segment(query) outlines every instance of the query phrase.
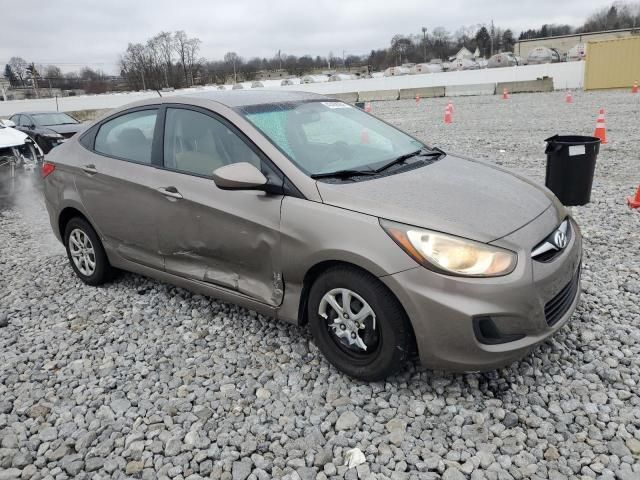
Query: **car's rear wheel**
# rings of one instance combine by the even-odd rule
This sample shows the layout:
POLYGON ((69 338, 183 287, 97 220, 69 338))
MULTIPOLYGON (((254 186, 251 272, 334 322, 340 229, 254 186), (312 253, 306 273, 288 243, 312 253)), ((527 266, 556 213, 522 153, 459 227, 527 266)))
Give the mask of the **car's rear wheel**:
POLYGON ((308 304, 308 317, 311 330, 319 349, 336 368, 353 377, 368 381, 381 380, 398 371, 406 361, 413 341, 410 326, 404 310, 392 293, 375 277, 363 271, 347 266, 338 266, 330 269, 320 275, 311 288, 308 304))
POLYGON ((64 236, 67 253, 71 266, 78 277, 85 283, 94 286, 100 285, 109 280, 112 275, 112 270, 101 242, 96 232, 85 219, 79 217, 75 217, 68 222, 65 228, 64 236))

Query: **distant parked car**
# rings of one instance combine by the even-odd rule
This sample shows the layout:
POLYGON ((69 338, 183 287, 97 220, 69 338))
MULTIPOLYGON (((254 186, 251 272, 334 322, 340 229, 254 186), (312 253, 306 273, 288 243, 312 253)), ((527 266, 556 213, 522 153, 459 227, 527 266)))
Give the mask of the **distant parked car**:
POLYGON ((80 131, 84 129, 83 124, 68 114, 61 112, 20 112, 11 116, 10 120, 16 124, 15 128, 25 133, 35 140, 42 150, 47 153, 54 147, 60 144, 80 131))

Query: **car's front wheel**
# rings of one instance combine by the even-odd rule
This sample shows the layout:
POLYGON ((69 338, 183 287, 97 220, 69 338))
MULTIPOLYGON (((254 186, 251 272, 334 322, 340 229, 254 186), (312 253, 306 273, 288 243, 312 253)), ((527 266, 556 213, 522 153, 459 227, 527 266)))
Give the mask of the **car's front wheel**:
POLYGON ((100 285, 110 279, 112 274, 112 270, 101 242, 96 232, 86 220, 79 217, 75 217, 68 222, 65 229, 64 237, 67 254, 72 267, 77 276, 85 283, 94 286, 100 285))
POLYGON ((326 271, 318 277, 311 288, 308 304, 308 317, 311 330, 318 347, 326 357, 336 368, 353 377, 367 381, 379 381, 398 371, 404 364, 409 354, 413 339, 409 322, 402 307, 392 293, 375 277, 363 271, 347 266, 337 266, 326 271))

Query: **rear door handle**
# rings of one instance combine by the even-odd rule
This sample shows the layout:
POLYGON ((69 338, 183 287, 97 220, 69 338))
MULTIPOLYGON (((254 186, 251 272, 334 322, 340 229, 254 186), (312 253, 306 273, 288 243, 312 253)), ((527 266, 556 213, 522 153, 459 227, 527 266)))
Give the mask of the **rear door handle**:
POLYGON ((179 192, 176 187, 172 186, 168 186, 170 187, 162 187, 158 188, 158 191, 164 195, 173 198, 178 199, 182 199, 183 197, 179 192))
POLYGON ((97 169, 96 169, 95 165, 91 164, 87 165, 86 165, 81 169, 86 173, 92 175, 98 173, 97 169))

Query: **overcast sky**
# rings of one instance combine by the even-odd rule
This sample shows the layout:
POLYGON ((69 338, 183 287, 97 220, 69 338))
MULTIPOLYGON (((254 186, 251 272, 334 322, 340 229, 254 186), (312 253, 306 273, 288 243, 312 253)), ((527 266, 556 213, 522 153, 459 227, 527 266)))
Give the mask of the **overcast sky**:
POLYGON ((181 29, 202 40, 201 56, 210 59, 220 58, 228 51, 235 51, 246 59, 254 56, 271 57, 280 49, 286 53, 301 55, 306 53, 326 56, 331 50, 336 56, 367 53, 373 48, 387 47, 393 34, 420 33, 422 25, 431 30, 440 25, 453 32, 463 25, 494 22, 498 26, 518 31, 530 28, 538 28, 545 23, 581 24, 589 14, 611 2, 602 0, 317 0, 111 0, 102 1, 71 0, 0 0, 0 65, 4 65, 11 56, 20 56, 37 64, 58 64, 66 71, 78 69, 84 64, 116 74, 118 58, 130 42, 142 42, 162 30, 172 31, 181 29))

